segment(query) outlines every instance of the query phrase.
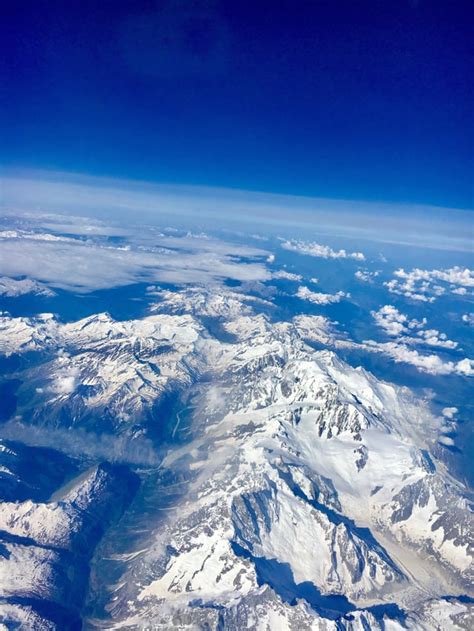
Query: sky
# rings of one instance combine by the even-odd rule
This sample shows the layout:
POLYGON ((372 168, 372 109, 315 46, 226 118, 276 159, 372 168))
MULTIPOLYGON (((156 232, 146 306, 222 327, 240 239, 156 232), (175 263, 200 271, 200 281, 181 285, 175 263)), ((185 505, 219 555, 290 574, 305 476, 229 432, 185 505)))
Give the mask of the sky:
POLYGON ((325 198, 412 203, 464 209, 472 208, 474 161, 473 79, 474 5, 467 0, 273 1, 209 1, 149 0, 88 2, 39 0, 8 4, 2 8, 0 78, 2 97, 0 128, 0 163, 9 169, 38 169, 177 184, 221 187, 325 198))

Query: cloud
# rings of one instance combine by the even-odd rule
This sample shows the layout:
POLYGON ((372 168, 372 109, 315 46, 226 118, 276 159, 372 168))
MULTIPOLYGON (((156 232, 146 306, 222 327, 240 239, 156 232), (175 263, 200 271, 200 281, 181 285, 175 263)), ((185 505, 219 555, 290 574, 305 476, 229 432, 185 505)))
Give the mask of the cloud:
POLYGON ((152 441, 142 436, 131 438, 125 435, 99 434, 86 431, 78 428, 56 429, 35 426, 30 424, 26 425, 18 420, 12 420, 0 427, 0 438, 15 440, 33 446, 49 447, 81 459, 88 458, 95 460, 106 460, 144 466, 155 466, 159 465, 165 452, 154 448, 152 441))
POLYGON ((320 316, 296 316, 293 321, 303 338, 317 342, 335 350, 364 352, 365 353, 375 353, 387 356, 396 363, 402 363, 411 365, 421 372, 437 376, 455 375, 466 377, 474 376, 474 361, 467 358, 457 361, 445 361, 436 354, 424 355, 406 345, 403 341, 387 342, 383 343, 371 340, 360 343, 349 338, 337 330, 336 323, 320 316))
POLYGON ((377 311, 371 311, 371 314, 377 324, 380 328, 384 329, 387 334, 394 336, 409 332, 414 329, 422 328, 427 322, 425 318, 421 321, 415 320, 416 319, 409 320, 407 316, 399 312, 398 309, 391 305, 385 305, 377 311))
POLYGON ((69 356, 65 353, 60 353, 57 359, 58 367, 54 374, 54 378, 51 384, 50 389, 53 393, 59 396, 72 394, 75 390, 78 383, 78 379, 80 376, 80 371, 78 367, 71 364, 69 360, 69 356))
POLYGON ((289 280, 292 281, 299 282, 303 279, 302 275, 289 272, 285 270, 279 270, 272 273, 272 278, 275 279, 289 280))
POLYGON ((440 436, 438 440, 439 443, 445 446, 451 447, 455 445, 455 443, 453 439, 447 436, 440 436))
POLYGON ((381 328, 389 335, 395 337, 399 337, 404 344, 424 344, 430 346, 448 349, 455 349, 458 345, 458 343, 448 339, 446 334, 440 332, 436 329, 425 329, 427 322, 425 317, 421 321, 414 319, 410 319, 396 308, 391 305, 385 305, 377 311, 371 311, 371 314, 374 319, 377 326, 381 328))
POLYGON ((426 345, 448 349, 453 349, 457 348, 458 344, 457 342, 448 339, 446 333, 441 333, 435 329, 430 329, 426 330, 418 331, 417 335, 419 336, 426 345))
POLYGON ((328 294, 316 292, 312 292, 310 289, 305 286, 298 287, 298 290, 296 296, 303 300, 306 300, 315 304, 322 305, 326 305, 340 302, 344 298, 350 297, 350 294, 345 293, 340 291, 335 294, 328 294))
POLYGON ((349 253, 343 249, 336 251, 328 246, 319 244, 314 242, 306 242, 299 240, 287 240, 282 242, 281 247, 287 250, 294 251, 309 256, 327 259, 346 259, 365 260, 364 254, 360 252, 355 252, 349 253))
POLYGON ((368 283, 373 282, 373 279, 379 275, 381 271, 372 271, 372 272, 366 269, 362 270, 357 270, 354 275, 357 279, 363 282, 367 282, 368 283))
POLYGON ((463 314, 462 317, 462 321, 466 324, 470 326, 474 326, 474 313, 470 312, 472 313, 463 314))
POLYGON ((44 211, 86 215, 96 218, 113 217, 117 220, 133 217, 141 222, 150 221, 164 225, 181 221, 189 225, 193 218, 201 224, 205 221, 214 228, 216 218, 221 226, 241 229, 243 223, 254 226, 252 230, 261 230, 262 225, 289 228, 317 229, 321 234, 370 239, 378 242, 405 243, 421 247, 472 252, 472 241, 470 234, 473 216, 469 211, 429 206, 315 198, 218 188, 167 185, 114 179, 85 177, 75 174, 48 172, 14 172, 4 173, 1 205, 17 216, 20 211, 44 211))
POLYGON ((463 268, 456 266, 448 269, 442 269, 426 270, 415 268, 408 272, 401 268, 394 272, 395 278, 384 283, 390 293, 404 296, 418 301, 429 302, 434 302, 436 298, 448 292, 459 295, 466 295, 468 292, 467 288, 474 288, 474 271, 467 268, 463 268))
POLYGON ((455 417, 454 416, 458 413, 458 408, 456 407, 444 407, 442 411, 443 416, 451 420, 455 417))
POLYGON ((435 375, 448 375, 453 374, 461 376, 474 376, 474 361, 467 358, 456 362, 450 361, 444 361, 437 355, 423 355, 413 349, 408 348, 405 344, 394 342, 381 343, 370 340, 364 342, 364 346, 369 350, 382 353, 388 356, 397 363, 406 363, 411 365, 423 372, 435 375))
POLYGON ((38 238, 38 234, 17 233, 1 238, 2 256, 0 262, 0 274, 11 277, 24 276, 32 280, 69 291, 86 292, 141 282, 186 283, 207 283, 231 279, 243 282, 267 280, 271 277, 263 262, 268 253, 264 250, 238 245, 215 239, 186 236, 181 238, 172 236, 158 235, 148 239, 151 245, 141 237, 132 237, 126 245, 110 245, 109 241, 100 239, 90 240, 58 238, 38 238))

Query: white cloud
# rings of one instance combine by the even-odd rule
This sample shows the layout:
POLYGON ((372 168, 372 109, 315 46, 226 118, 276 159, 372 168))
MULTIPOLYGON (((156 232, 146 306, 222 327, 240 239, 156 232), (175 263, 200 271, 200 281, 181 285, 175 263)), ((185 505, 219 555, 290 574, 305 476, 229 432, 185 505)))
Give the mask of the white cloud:
POLYGON ((80 376, 79 368, 71 365, 70 365, 68 356, 58 357, 59 369, 55 374, 50 387, 52 392, 60 396, 62 395, 71 394, 76 389, 78 377, 80 376))
POLYGON ((340 302, 344 298, 350 297, 350 295, 340 291, 335 294, 328 294, 316 292, 313 292, 308 288, 304 286, 299 287, 296 295, 301 299, 306 300, 315 304, 322 305, 326 305, 340 302))
POLYGON ((415 288, 415 282, 405 282, 403 283, 393 278, 392 280, 384 282, 384 286, 388 288, 389 292, 395 294, 407 297, 417 301, 428 302, 434 302, 435 298, 434 296, 428 296, 424 293, 420 293, 426 290, 427 284, 423 287, 419 286, 415 288))
POLYGON ((389 335, 395 337, 399 337, 401 342, 405 344, 424 344, 430 346, 448 349, 455 349, 458 345, 458 343, 448 339, 446 334, 440 332, 436 329, 425 329, 427 322, 426 318, 419 320, 409 318, 392 305, 385 305, 377 311, 371 311, 371 314, 374 319, 377 326, 381 328, 389 335))
POLYGON ((302 280, 302 275, 289 272, 285 270, 279 270, 272 273, 272 278, 275 279, 279 279, 288 280, 292 281, 299 282, 302 280))
POLYGON ((454 416, 458 413, 458 408, 456 407, 444 407, 442 411, 443 416, 451 420, 455 417, 454 416))
POLYGON ((435 329, 426 330, 418 331, 417 335, 422 338, 423 341, 426 345, 436 347, 448 349, 453 349, 457 348, 458 344, 457 342, 448 339, 446 333, 441 333, 435 329))
POLYGON ((402 341, 398 341, 382 343, 370 340, 359 343, 354 341, 337 331, 336 323, 320 316, 304 316, 296 316, 293 321, 303 337, 309 340, 315 341, 335 350, 353 351, 375 353, 387 356, 395 362, 408 364, 420 371, 434 375, 445 375, 474 376, 474 361, 467 358, 457 361, 445 361, 436 354, 425 355, 409 347, 402 341))
POLYGON ((455 266, 449 269, 431 270, 426 270, 415 268, 408 272, 401 268, 394 272, 395 278, 384 283, 389 292, 407 297, 415 300, 427 302, 433 302, 437 297, 442 295, 449 291, 453 294, 464 295, 468 294, 468 288, 474 288, 474 272, 466 268, 455 266), (439 282, 446 283, 446 285, 440 285, 439 282))
POLYGON ((462 321, 470 326, 474 326, 474 313, 470 312, 472 313, 463 314, 462 317, 462 321))
POLYGON ((315 257, 327 259, 346 259, 365 260, 364 254, 360 252, 354 252, 350 253, 343 249, 336 251, 328 246, 319 244, 314 242, 306 242, 299 240, 287 240, 282 242, 281 247, 288 250, 315 257))
POLYGON ((357 279, 363 282, 368 282, 368 283, 372 282, 374 278, 378 276, 380 273, 380 271, 370 271, 366 269, 362 270, 357 270, 354 275, 357 279))
POLYGON ((141 240, 114 247, 100 240, 90 241, 56 238, 52 239, 32 237, 27 233, 4 237, 2 243, 2 256, 0 260, 0 274, 11 277, 24 276, 56 288, 84 292, 141 282, 188 283, 212 283, 228 278, 242 282, 269 280, 270 274, 262 261, 268 252, 215 239, 191 237, 187 236, 182 238, 160 235, 149 237, 154 246, 144 245, 141 240))
POLYGON ((425 318, 421 321, 414 319, 410 320, 407 316, 399 312, 398 309, 391 305, 385 305, 377 311, 371 311, 372 316, 379 327, 385 330, 388 335, 397 336, 403 333, 407 333, 414 329, 422 328, 427 322, 425 318))
POLYGON ((319 283, 319 279, 315 277, 311 277, 313 278, 310 278, 310 282, 313 284, 317 284, 319 283))
POLYGON ((438 442, 443 445, 448 447, 456 445, 453 439, 447 436, 441 436, 440 438, 439 436, 438 442))
POLYGON ((388 356, 397 363, 406 363, 411 365, 423 372, 435 375, 448 375, 453 374, 463 376, 474 376, 474 361, 467 358, 456 362, 450 361, 444 361, 437 355, 423 355, 401 343, 391 342, 381 343, 370 340, 364 342, 368 350, 382 353, 388 356))

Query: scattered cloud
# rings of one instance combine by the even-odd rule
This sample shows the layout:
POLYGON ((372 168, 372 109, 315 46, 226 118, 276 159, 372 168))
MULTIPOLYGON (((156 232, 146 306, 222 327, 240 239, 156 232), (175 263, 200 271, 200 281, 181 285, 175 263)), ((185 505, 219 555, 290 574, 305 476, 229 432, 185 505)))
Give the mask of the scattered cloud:
POLYGON ((441 333, 435 329, 424 330, 418 331, 417 335, 422 339, 423 343, 429 346, 438 347, 448 349, 453 349, 457 348, 458 344, 457 342, 448 339, 446 333, 441 333))
POLYGON ((395 307, 391 305, 385 305, 377 311, 371 311, 371 314, 374 319, 377 326, 382 329, 389 335, 395 337, 399 337, 404 344, 424 344, 430 346, 448 349, 455 349, 458 345, 458 343, 448 339, 446 334, 440 332, 436 329, 427 329, 423 328, 427 325, 427 319, 423 318, 421 321, 414 319, 410 319, 395 307))
POLYGON ((306 339, 320 343, 335 350, 344 351, 354 351, 366 353, 376 353, 388 357, 396 363, 402 363, 410 365, 422 372, 437 376, 456 375, 466 377, 474 376, 474 361, 467 358, 456 361, 446 361, 436 354, 423 354, 407 345, 404 340, 385 342, 379 342, 372 340, 357 342, 349 338, 337 329, 337 323, 320 316, 310 316, 305 315, 296 317, 292 320, 302 336, 306 339))
POLYGON ((370 271, 366 269, 360 269, 362 270, 357 270, 354 275, 360 281, 369 283, 372 282, 375 277, 379 276, 380 272, 381 271, 370 271))
POLYGON ((401 268, 394 272, 395 278, 385 282, 384 284, 388 289, 390 293, 404 296, 418 301, 427 302, 434 302, 436 298, 448 292, 459 295, 466 295, 468 292, 468 288, 474 288, 474 271, 467 268, 463 268, 456 266, 448 269, 432 270, 426 270, 415 268, 408 272, 401 268))
POLYGON ((371 314, 377 324, 380 328, 384 329, 387 334, 394 336, 409 332, 414 329, 419 329, 426 325, 427 322, 425 317, 421 322, 415 319, 410 320, 407 316, 399 312, 398 309, 390 305, 385 305, 377 311, 371 311, 371 314))
POLYGON ((281 243, 281 247, 287 250, 314 257, 328 259, 346 259, 365 260, 364 254, 360 252, 354 252, 350 253, 343 249, 336 251, 326 245, 322 245, 315 242, 307 242, 299 240, 286 240, 281 243))
POLYGON ((317 292, 313 292, 305 286, 302 286, 298 288, 296 296, 303 300, 306 300, 315 304, 322 305, 326 305, 340 302, 344 298, 349 298, 351 295, 340 291, 335 294, 329 294, 317 292))

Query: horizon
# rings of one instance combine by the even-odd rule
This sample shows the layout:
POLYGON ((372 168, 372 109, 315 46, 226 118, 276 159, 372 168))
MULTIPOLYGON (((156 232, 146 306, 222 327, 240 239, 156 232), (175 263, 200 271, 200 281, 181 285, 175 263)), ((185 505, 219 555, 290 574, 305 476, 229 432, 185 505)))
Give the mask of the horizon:
POLYGON ((474 117, 469 104, 473 101, 471 20, 473 12, 471 3, 403 2, 395 6, 371 1, 326 3, 299 2, 297 11, 287 0, 278 4, 217 1, 190 4, 169 0, 162 2, 120 2, 91 9, 81 3, 35 5, 10 6, 4 22, 2 79, 9 92, 3 107, 1 162, 5 169, 33 169, 85 173, 94 176, 255 191, 311 197, 417 204, 472 209, 474 117))

